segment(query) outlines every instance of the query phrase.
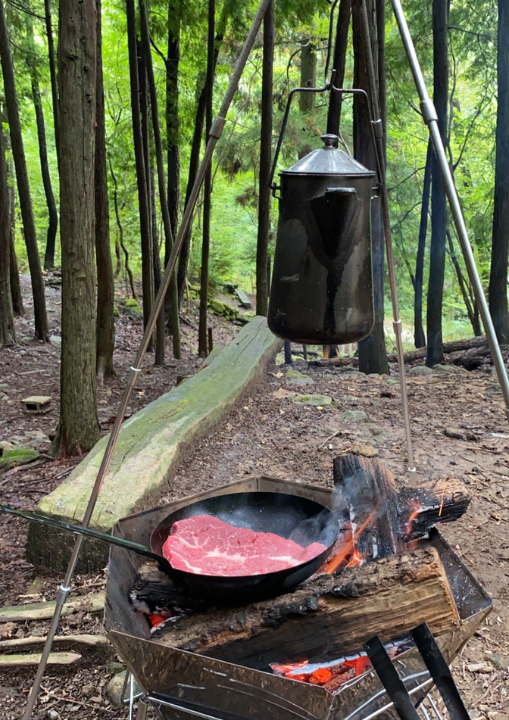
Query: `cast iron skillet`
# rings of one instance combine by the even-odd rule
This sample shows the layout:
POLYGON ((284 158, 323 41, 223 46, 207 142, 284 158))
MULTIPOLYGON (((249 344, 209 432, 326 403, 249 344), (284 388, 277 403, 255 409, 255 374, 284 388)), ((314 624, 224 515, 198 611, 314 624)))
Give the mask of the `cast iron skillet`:
POLYGON ((339 532, 339 527, 333 512, 313 501, 288 494, 265 492, 247 492, 214 497, 188 505, 169 515, 152 531, 150 547, 78 525, 73 525, 46 515, 19 510, 0 504, 0 511, 20 516, 30 520, 53 526, 100 540, 135 552, 157 561, 161 570, 180 586, 184 585, 194 596, 210 602, 217 600, 231 604, 276 596, 291 589, 309 577, 325 562, 337 539, 339 532), (314 542, 321 542, 326 548, 323 552, 305 563, 284 570, 258 575, 233 577, 195 574, 173 568, 162 554, 162 547, 176 521, 196 515, 212 515, 232 525, 275 534, 292 539, 299 544, 307 546, 314 542))
POLYGON ((278 595, 294 587, 312 575, 325 561, 337 540, 339 529, 337 520, 331 511, 314 501, 288 494, 267 492, 246 492, 213 497, 184 507, 165 518, 154 530, 151 537, 151 549, 162 556, 162 546, 170 534, 172 525, 177 521, 197 515, 211 515, 232 525, 262 532, 270 532, 292 540, 306 547, 314 542, 321 542, 326 548, 323 552, 305 563, 283 570, 258 575, 229 577, 197 574, 172 568, 172 578, 179 580, 197 595, 206 599, 213 597, 230 603, 242 600, 251 600, 278 595))

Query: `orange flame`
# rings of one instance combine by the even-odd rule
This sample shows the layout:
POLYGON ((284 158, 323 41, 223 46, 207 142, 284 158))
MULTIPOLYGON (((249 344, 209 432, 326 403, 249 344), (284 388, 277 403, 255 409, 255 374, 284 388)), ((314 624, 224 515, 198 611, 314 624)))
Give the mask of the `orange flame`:
POLYGON ((337 553, 324 564, 323 569, 324 573, 329 574, 333 574, 349 557, 350 559, 346 567, 352 567, 360 564, 362 560, 358 553, 355 542, 359 535, 362 533, 372 520, 377 511, 373 511, 370 515, 356 531, 353 535, 351 541, 347 542, 343 547, 339 549, 337 553))
POLYGON ((421 505, 418 501, 414 501, 413 505, 414 509, 410 515, 406 525, 405 532, 406 536, 410 535, 413 529, 413 523, 420 513, 421 509, 421 505))

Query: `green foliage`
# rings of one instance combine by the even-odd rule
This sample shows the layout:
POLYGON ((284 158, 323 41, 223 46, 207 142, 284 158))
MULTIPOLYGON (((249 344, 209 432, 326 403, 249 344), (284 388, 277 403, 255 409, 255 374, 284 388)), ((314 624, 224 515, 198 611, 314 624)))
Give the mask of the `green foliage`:
MULTIPOLYGON (((488 280, 492 229, 496 108, 496 29, 497 7, 495 0, 454 0, 451 5, 450 28, 451 81, 449 154, 474 250, 484 283, 488 280)), ((214 189, 212 202, 211 287, 227 280, 253 292, 255 273, 262 57, 261 34, 247 65, 214 158, 214 189)), ((388 129, 387 166, 400 302, 405 325, 412 326, 413 289, 410 274, 414 272, 423 178, 428 136, 421 119, 414 84, 394 19, 388 6, 386 26, 386 58, 388 129)), ((103 54, 108 156, 117 178, 119 212, 132 269, 139 275, 141 270, 138 207, 131 121, 131 110, 125 10, 123 0, 103 0, 103 54)), ((179 72, 179 142, 181 157, 181 194, 185 196, 190 149, 195 122, 197 98, 203 85, 205 68, 207 3, 203 0, 152 1, 149 6, 154 49, 153 55, 164 143, 167 135, 164 121, 166 72, 163 57, 166 53, 169 29, 174 34, 180 25, 181 62, 179 72)), ((30 83, 30 62, 36 62, 40 80, 54 193, 58 198, 58 182, 43 0, 32 0, 34 43, 29 42, 26 15, 19 4, 7 6, 25 144, 40 250, 43 255, 48 218, 40 171, 38 144, 30 83)), ((310 36, 318 47, 318 85, 323 83, 330 5, 324 0, 276 0, 276 51, 274 71, 274 149, 290 89, 300 85, 300 42, 310 36)), ((216 27, 225 26, 224 40, 220 46, 215 81, 214 112, 218 109, 236 59, 257 5, 253 0, 218 0, 216 27)), ((278 166, 279 171, 321 144, 319 138, 326 128, 327 98, 319 94, 315 112, 302 114, 294 100, 278 166)), ((407 1, 404 7, 428 87, 432 91, 431 2, 407 1)), ((446 267, 444 337, 470 333, 470 327, 450 258, 446 267)), ((191 283, 199 282, 201 227, 199 206, 193 225, 190 271, 191 283)), ((344 101, 341 131, 351 147, 352 131, 351 101, 344 101)), ((27 271, 19 211, 16 207, 16 247, 22 271, 27 271)), ((109 178, 112 244, 119 238, 113 207, 113 180, 109 178)), ((353 86, 352 47, 348 47, 345 86, 353 86)), ((277 222, 277 203, 273 203, 271 236, 273 244, 277 222)), ((54 33, 56 38, 57 13, 54 5, 54 33)))

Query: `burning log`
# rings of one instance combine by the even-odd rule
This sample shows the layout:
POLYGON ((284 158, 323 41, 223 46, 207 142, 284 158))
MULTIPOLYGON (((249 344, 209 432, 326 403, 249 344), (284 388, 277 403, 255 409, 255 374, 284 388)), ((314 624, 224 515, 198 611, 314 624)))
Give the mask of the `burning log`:
POLYGON ((322 575, 310 579, 294 592, 239 608, 211 608, 207 612, 179 618, 154 634, 163 644, 258 669, 266 668, 272 662, 319 658, 321 662, 355 650, 376 633, 386 640, 403 636, 421 622, 427 622, 435 635, 461 623, 444 569, 436 551, 432 548, 425 548, 344 570, 340 576, 322 575))
POLYGON ((426 536, 430 529, 438 523, 456 520, 466 512, 470 502, 470 496, 463 482, 452 478, 444 478, 419 487, 405 487, 397 493, 393 474, 377 460, 349 454, 336 457, 334 461, 334 484, 347 506, 355 538, 355 543, 359 557, 375 559, 388 556, 403 548, 409 539, 426 536))

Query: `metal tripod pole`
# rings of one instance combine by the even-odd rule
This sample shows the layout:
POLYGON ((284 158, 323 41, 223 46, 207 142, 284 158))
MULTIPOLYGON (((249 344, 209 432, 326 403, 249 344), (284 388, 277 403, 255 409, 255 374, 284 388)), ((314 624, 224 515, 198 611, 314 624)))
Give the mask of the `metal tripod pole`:
POLYGON ((396 341, 403 417, 407 447, 407 463, 409 472, 415 472, 407 393, 402 336, 402 325, 399 310, 391 229, 390 225, 389 206, 386 177, 383 125, 379 105, 368 18, 365 0, 360 0, 359 4, 362 38, 366 60, 369 91, 368 100, 371 106, 370 118, 375 142, 376 158, 380 186, 381 204, 391 296, 393 315, 393 325, 396 341))
POLYGON ((509 420, 509 381, 480 278, 475 261, 454 181, 448 162, 438 125, 438 116, 434 105, 428 94, 424 79, 409 30, 400 0, 391 0, 394 12, 413 76, 419 97, 423 120, 428 127, 435 154, 443 176, 451 213, 453 218, 469 277, 480 312, 485 330, 490 351, 502 391, 506 408, 506 415, 509 420))
MULTIPOLYGON (((207 169, 210 165, 215 147, 223 131, 226 116, 248 58, 260 28, 269 0, 261 0, 260 4, 238 59, 219 112, 211 127, 206 147, 182 222, 175 242, 140 345, 134 363, 128 375, 127 382, 101 464, 88 503, 82 523, 82 527, 88 527, 116 444, 128 402, 137 377, 141 370, 141 365, 154 330, 156 321, 163 304, 183 241, 189 228, 192 216, 207 169)), ((64 604, 68 596, 84 539, 82 535, 78 535, 75 542, 64 580, 57 593, 55 609, 34 681, 23 716, 23 720, 30 720, 36 701, 64 604)))

